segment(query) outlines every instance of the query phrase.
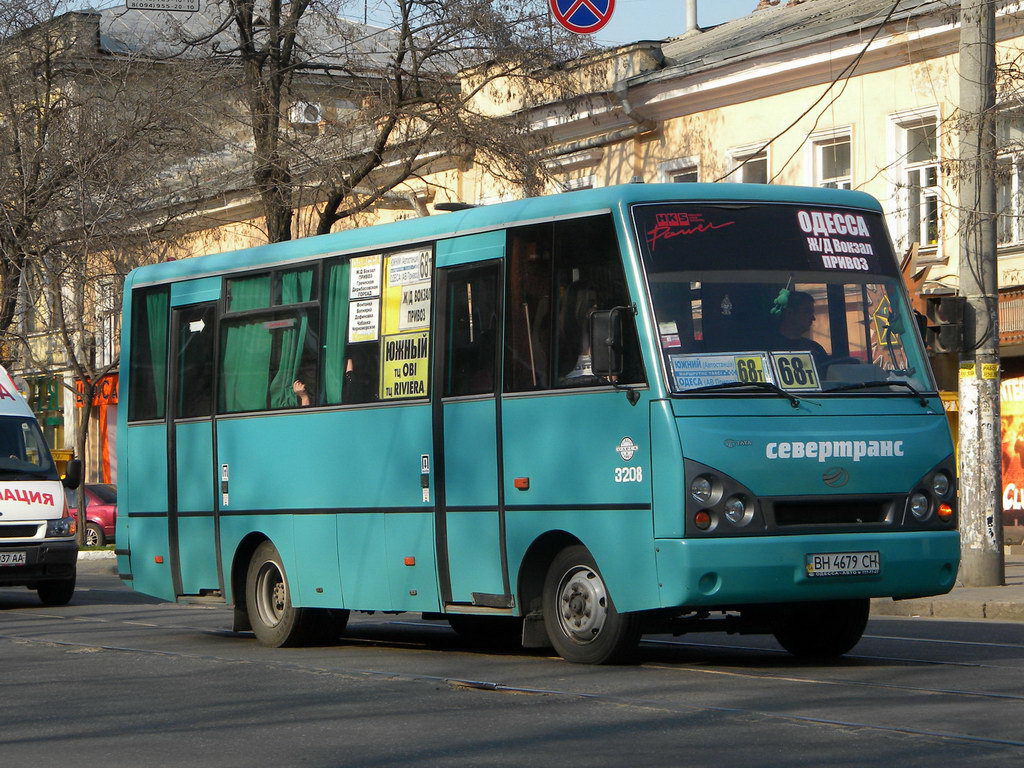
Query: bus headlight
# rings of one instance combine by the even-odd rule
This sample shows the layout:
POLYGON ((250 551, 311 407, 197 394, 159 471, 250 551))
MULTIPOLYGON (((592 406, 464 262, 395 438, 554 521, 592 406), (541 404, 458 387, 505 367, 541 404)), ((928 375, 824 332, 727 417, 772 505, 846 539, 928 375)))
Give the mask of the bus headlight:
POLYGON ((922 521, 927 518, 931 510, 931 503, 929 499, 924 493, 919 492, 915 492, 910 495, 909 504, 910 511, 917 520, 922 521))
POLYGON ((711 478, 706 475, 700 475, 691 482, 690 489, 691 497, 700 504, 707 504, 711 499, 714 493, 714 484, 711 478))
POLYGON ((931 488, 937 497, 941 498, 945 498, 949 492, 951 485, 949 476, 943 472, 939 471, 933 476, 931 482, 931 488))
POLYGON ((729 498, 724 505, 724 515, 727 521, 731 524, 738 527, 746 525, 752 516, 752 511, 747 502, 742 496, 737 495, 729 498))

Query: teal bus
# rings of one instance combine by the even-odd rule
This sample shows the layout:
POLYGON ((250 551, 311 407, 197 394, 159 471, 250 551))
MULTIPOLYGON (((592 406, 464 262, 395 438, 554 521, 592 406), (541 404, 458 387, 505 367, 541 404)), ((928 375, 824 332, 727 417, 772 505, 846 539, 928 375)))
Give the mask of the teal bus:
POLYGON ((872 597, 912 598, 950 591, 959 565, 954 456, 947 423, 877 201, 860 192, 761 185, 633 184, 535 198, 138 268, 125 281, 118 441, 121 509, 117 526, 119 574, 137 590, 171 601, 218 600, 234 607, 234 627, 273 647, 339 638, 351 611, 415 612, 480 642, 515 639, 527 647, 551 646, 568 661, 600 664, 629 656, 644 633, 718 631, 772 634, 793 655, 830 658, 848 652, 863 634, 872 597))

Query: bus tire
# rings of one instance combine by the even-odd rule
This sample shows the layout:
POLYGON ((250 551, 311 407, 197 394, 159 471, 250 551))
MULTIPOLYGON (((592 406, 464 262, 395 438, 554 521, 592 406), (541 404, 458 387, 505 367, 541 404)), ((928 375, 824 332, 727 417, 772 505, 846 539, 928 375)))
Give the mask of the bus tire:
POLYGON ((71 600, 75 591, 76 581, 76 577, 74 574, 71 578, 37 583, 36 590, 39 598, 44 605, 51 606, 60 606, 68 604, 71 600))
POLYGON ((772 620, 772 633, 783 648, 796 657, 811 659, 834 659, 850 651, 860 641, 866 626, 870 608, 868 598, 822 602, 799 603, 782 606, 772 620))
POLYGON ((617 612, 594 559, 583 545, 574 545, 561 550, 549 566, 543 590, 543 613, 547 632, 552 645, 562 658, 573 663, 604 664, 623 662, 634 654, 640 639, 641 627, 639 614, 617 612))
POLYGON ((261 644, 270 647, 286 647, 334 640, 343 630, 348 618, 348 611, 305 608, 292 606, 289 586, 280 554, 271 541, 264 541, 256 549, 250 561, 246 576, 245 593, 246 606, 252 630, 261 644))
POLYGON ((462 640, 472 645, 487 648, 516 649, 522 647, 522 619, 516 617, 467 615, 452 614, 448 616, 449 624, 462 640))

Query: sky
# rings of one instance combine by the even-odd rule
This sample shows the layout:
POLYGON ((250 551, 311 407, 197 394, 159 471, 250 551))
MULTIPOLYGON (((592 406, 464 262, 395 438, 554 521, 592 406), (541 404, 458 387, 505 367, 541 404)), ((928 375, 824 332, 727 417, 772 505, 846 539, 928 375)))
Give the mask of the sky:
MULTIPOLYGON (((620 44, 642 40, 658 40, 679 34, 685 29, 685 0, 616 0, 611 21, 595 36, 599 43, 610 45, 620 44)), ((698 22, 700 26, 709 26, 742 16, 752 11, 758 0, 698 0, 698 22)))

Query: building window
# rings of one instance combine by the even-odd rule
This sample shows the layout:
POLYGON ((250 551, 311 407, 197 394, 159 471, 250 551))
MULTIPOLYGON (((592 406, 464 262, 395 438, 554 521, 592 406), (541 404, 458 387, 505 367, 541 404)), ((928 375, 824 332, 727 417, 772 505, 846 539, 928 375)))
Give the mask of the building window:
POLYGON ((813 146, 814 186, 835 189, 851 189, 852 185, 851 150, 851 138, 848 134, 815 141, 813 146))
POLYGON ((768 183, 768 150, 764 149, 756 152, 734 152, 732 156, 734 168, 729 180, 734 182, 764 184, 768 183))
POLYGON ((997 193, 997 209, 1000 215, 997 221, 997 240, 999 245, 1007 245, 1024 241, 1022 230, 1022 217, 1024 217, 1024 111, 1016 111, 1003 114, 997 119, 997 137, 999 152, 997 163, 996 185, 997 193))
POLYGON ((595 176, 592 174, 576 178, 565 180, 561 182, 562 191, 568 192, 573 191, 591 189, 595 188, 595 176))
POLYGON ((902 161, 902 177, 900 183, 905 194, 906 227, 907 245, 916 242, 925 247, 938 246, 940 221, 939 200, 939 175, 937 127, 935 117, 931 117, 910 122, 898 123, 899 145, 902 161))
POLYGON ((658 164, 658 181, 665 183, 695 183, 700 181, 699 162, 697 158, 687 157, 689 158, 678 158, 658 164))

